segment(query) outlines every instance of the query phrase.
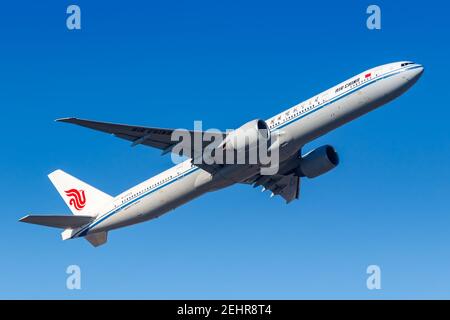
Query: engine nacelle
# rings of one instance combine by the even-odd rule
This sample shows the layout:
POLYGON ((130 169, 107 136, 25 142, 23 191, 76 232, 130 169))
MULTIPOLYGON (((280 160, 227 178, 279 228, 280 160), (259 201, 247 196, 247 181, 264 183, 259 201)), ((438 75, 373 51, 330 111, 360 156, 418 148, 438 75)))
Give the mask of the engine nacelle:
POLYGON ((245 151, 256 148, 263 145, 263 143, 267 147, 271 137, 269 128, 266 122, 260 119, 256 119, 246 123, 237 129, 228 134, 224 141, 222 145, 223 148, 228 150, 245 151))
POLYGON ((296 172, 301 176, 305 176, 309 178, 314 178, 323 174, 327 172, 336 167, 339 163, 339 158, 337 153, 333 147, 329 145, 325 145, 315 149, 305 155, 301 158, 299 166, 296 172))

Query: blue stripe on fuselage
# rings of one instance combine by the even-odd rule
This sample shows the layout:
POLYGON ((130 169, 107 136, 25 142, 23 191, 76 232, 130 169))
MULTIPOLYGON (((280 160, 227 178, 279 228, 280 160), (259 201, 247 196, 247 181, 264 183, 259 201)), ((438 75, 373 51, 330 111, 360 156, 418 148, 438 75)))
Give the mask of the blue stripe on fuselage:
POLYGON ((103 215, 88 225, 84 227, 76 233, 74 234, 72 238, 84 236, 86 235, 88 231, 106 219, 120 211, 126 207, 143 198, 152 193, 156 192, 162 188, 167 186, 182 178, 183 178, 199 169, 198 166, 190 169, 181 175, 176 177, 162 185, 150 190, 146 193, 145 193, 140 196, 135 198, 103 215))
POLYGON ((315 108, 304 114, 300 114, 296 117, 271 129, 269 130, 274 131, 283 128, 292 123, 323 108, 328 105, 333 103, 367 86, 376 82, 395 75, 401 72, 418 68, 422 66, 413 66, 411 67, 402 68, 392 71, 391 71, 384 75, 373 79, 370 81, 354 88, 335 97, 331 100, 327 102, 322 105, 315 108))

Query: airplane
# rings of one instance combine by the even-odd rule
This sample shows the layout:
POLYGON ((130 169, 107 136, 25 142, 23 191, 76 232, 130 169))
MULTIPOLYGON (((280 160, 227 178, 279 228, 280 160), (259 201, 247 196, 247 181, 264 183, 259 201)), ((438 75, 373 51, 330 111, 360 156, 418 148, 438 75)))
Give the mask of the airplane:
MULTIPOLYGON (((61 170, 57 170, 49 174, 49 178, 74 215, 27 215, 18 221, 63 229, 61 235, 63 240, 85 237, 95 248, 107 242, 108 232, 115 229, 154 219, 206 193, 224 188, 237 183, 251 185, 272 191, 272 196, 279 195, 288 203, 299 198, 301 178, 315 178, 335 168, 339 163, 339 157, 334 147, 326 144, 302 155, 302 149, 309 142, 389 102, 403 94, 415 84, 424 72, 422 65, 409 61, 400 61, 379 66, 363 72, 341 83, 266 120, 256 119, 248 122, 233 132, 214 132, 209 135, 223 139, 220 148, 236 150, 236 146, 229 142, 231 138, 240 139, 244 131, 255 133, 243 143, 248 147, 256 144, 258 139, 278 148, 278 171, 270 175, 261 174, 261 164, 206 163, 194 160, 188 149, 181 153, 188 159, 116 196, 109 195, 70 175, 61 170), (267 130, 262 134, 257 134, 263 130, 267 130)), ((114 135, 119 138, 131 141, 133 146, 144 145, 162 150, 162 154, 172 153, 177 142, 172 139, 175 129, 170 129, 117 124, 73 118, 63 118, 56 121, 74 124, 114 135)), ((193 152, 203 151, 208 145, 202 142, 193 152)), ((193 136, 208 133, 189 131, 193 136)), ((241 153, 250 149, 239 149, 241 153)))

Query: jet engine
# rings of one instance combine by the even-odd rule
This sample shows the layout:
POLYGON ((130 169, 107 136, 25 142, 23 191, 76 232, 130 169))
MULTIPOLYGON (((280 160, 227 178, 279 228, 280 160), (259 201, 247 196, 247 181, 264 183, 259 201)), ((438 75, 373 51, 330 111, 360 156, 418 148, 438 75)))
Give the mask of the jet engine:
POLYGON ((271 137, 269 128, 267 124, 264 120, 259 119, 255 119, 243 125, 237 129, 229 133, 225 139, 221 146, 225 149, 230 150, 234 150, 239 152, 243 151, 247 152, 252 149, 265 145, 267 147, 270 142, 271 137))
POLYGON ((323 174, 327 172, 336 167, 339 163, 339 158, 337 153, 333 147, 329 145, 325 145, 311 151, 305 155, 301 157, 299 165, 297 169, 297 174, 300 176, 305 176, 309 178, 314 178, 323 174))

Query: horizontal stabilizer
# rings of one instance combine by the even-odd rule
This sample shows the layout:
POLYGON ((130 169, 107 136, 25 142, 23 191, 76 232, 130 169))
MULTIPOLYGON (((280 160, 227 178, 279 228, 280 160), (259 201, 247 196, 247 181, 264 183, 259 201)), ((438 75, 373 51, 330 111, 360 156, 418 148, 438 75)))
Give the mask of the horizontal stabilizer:
POLYGON ((95 247, 97 247, 107 242, 107 232, 105 231, 103 232, 101 232, 87 235, 86 237, 85 235, 86 240, 87 240, 95 247))
POLYGON ((71 229, 75 228, 80 227, 89 223, 95 218, 87 216, 63 215, 27 215, 18 221, 23 222, 51 227, 67 229, 69 228, 71 229))

